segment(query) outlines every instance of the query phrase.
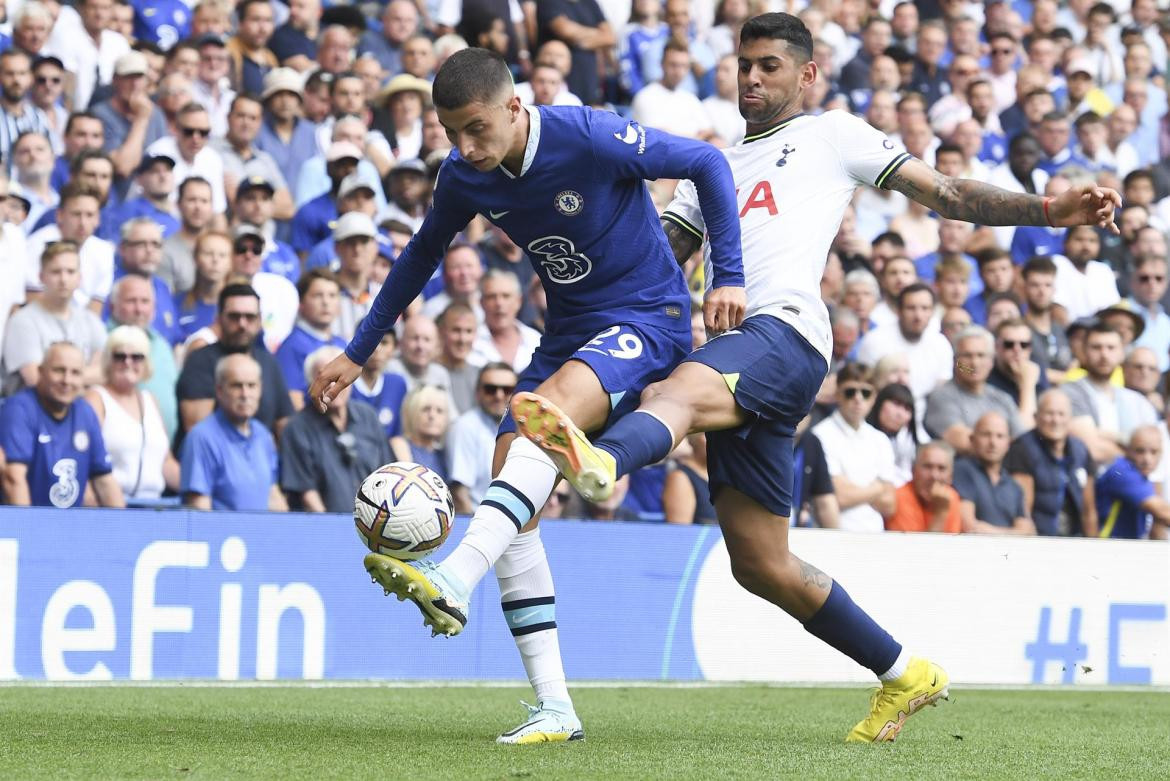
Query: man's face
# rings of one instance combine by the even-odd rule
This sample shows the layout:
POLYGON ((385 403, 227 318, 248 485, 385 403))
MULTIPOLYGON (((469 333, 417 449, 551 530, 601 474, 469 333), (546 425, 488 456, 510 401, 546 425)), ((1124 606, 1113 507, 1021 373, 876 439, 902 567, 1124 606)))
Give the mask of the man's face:
POLYGON ((1160 379, 1160 373, 1156 353, 1148 348, 1140 347, 1134 349, 1126 359, 1123 365, 1125 383, 1127 387, 1145 394, 1157 392, 1160 379))
POLYGON ((917 41, 918 58, 931 65, 937 64, 945 51, 947 37, 945 32, 936 28, 928 27, 920 30, 917 41))
POLYGON ((869 72, 870 86, 876 90, 896 90, 900 86, 901 78, 896 61, 889 57, 880 55, 873 59, 869 72))
POLYGON ((662 66, 663 71, 662 84, 668 89, 672 90, 678 87, 685 78, 690 68, 690 58, 688 54, 676 51, 668 51, 664 54, 662 66))
POLYGON ((404 71, 420 78, 428 78, 433 71, 435 66, 435 56, 433 46, 428 39, 421 37, 413 37, 403 45, 401 55, 402 66, 404 71))
POLYGON ((326 331, 338 315, 340 303, 340 289, 336 283, 326 279, 318 279, 311 284, 300 304, 300 316, 316 328, 326 331))
POLYGON ((956 346, 954 358, 954 377, 957 382, 965 387, 980 386, 987 380, 993 366, 993 357, 986 340, 980 337, 969 337, 961 340, 956 346))
POLYGON ((887 261, 883 267, 881 275, 882 288, 886 295, 894 298, 906 287, 917 280, 916 271, 913 263, 904 257, 896 257, 887 261))
POLYGON ((470 248, 464 247, 448 253, 444 267, 445 287, 452 296, 458 298, 465 298, 471 295, 478 287, 483 274, 482 265, 475 251, 470 248))
POLYGON ((1112 373, 1121 362, 1123 353, 1123 344, 1121 336, 1115 333, 1089 333, 1085 341, 1086 368, 1091 376, 1099 380, 1108 379, 1112 373))
POLYGON ((1001 464, 1007 452, 1011 442, 1008 425, 1001 416, 993 415, 986 415, 977 422, 972 433, 972 449, 975 455, 982 463, 995 465, 1001 464))
POLYGON ((972 324, 970 314, 960 307, 955 306, 947 309, 941 321, 941 331, 948 341, 952 341, 957 334, 972 324))
POLYGON ((926 331, 934 308, 932 297, 928 291, 919 291, 904 297, 899 312, 899 325, 904 336, 911 339, 918 339, 926 331))
POLYGON ((1088 261, 1094 259, 1098 256, 1100 248, 1100 241, 1095 231, 1091 228, 1079 228, 1070 231, 1066 236, 1065 247, 1065 254, 1072 262, 1082 265, 1088 261))
POLYGON ((1054 275, 1047 273, 1035 272, 1028 275, 1024 281, 1024 291, 1027 305, 1030 310, 1045 312, 1051 308, 1054 294, 1054 275))
POLYGON ((198 78, 206 84, 216 84, 227 75, 230 68, 229 54, 225 48, 214 44, 206 44, 200 48, 199 55, 198 78))
POLYGON ((322 9, 320 0, 291 0, 289 4, 289 13, 290 21, 295 29, 304 30, 319 21, 322 9))
POLYGON ((177 146, 183 158, 189 162, 194 160, 195 156, 205 148, 211 131, 209 115, 204 111, 192 111, 181 116, 177 124, 177 146))
POLYGON ((721 97, 728 100, 735 100, 736 96, 738 67, 736 58, 732 56, 725 56, 717 63, 715 71, 715 86, 717 94, 721 97))
POLYGON ((875 389, 871 383, 854 380, 849 380, 838 384, 836 397, 839 411, 850 425, 856 427, 866 418, 872 408, 874 401, 875 389))
POLYGON ((995 107, 994 93, 990 84, 980 83, 970 89, 968 101, 973 116, 977 119, 981 120, 989 116, 995 107))
POLYGON ((1039 434, 1046 440, 1059 442, 1064 441, 1068 434, 1068 427, 1071 416, 1071 408, 1069 400, 1061 393, 1047 393, 1038 402, 1036 418, 1036 427, 1039 434))
POLYGON ((262 389, 260 369, 254 361, 235 361, 225 373, 216 388, 216 397, 218 405, 229 419, 240 422, 254 417, 258 411, 262 389))
MULTIPOLYGON (((322 70, 334 74, 342 72, 348 68, 351 61, 354 42, 353 38, 347 31, 339 30, 329 30, 324 35, 318 49, 317 60, 322 70)), ((326 104, 325 114, 328 110, 328 99, 326 95, 326 104)), ((308 99, 306 101, 306 113, 308 113, 308 99)), ((306 100, 310 96, 306 91, 306 100)))
POLYGON ((221 283, 227 276, 230 270, 232 251, 231 243, 223 237, 212 236, 201 241, 194 254, 194 260, 198 277, 213 283, 221 283))
POLYGON ((1145 429, 1135 433, 1126 451, 1126 455, 1142 475, 1148 477, 1157 467, 1161 459, 1162 446, 1160 434, 1145 429))
POLYGON ((862 32, 862 46, 871 58, 882 53, 890 44, 892 33, 890 25, 884 22, 873 22, 862 32))
POLYGON ((37 388, 38 395, 49 405, 61 408, 68 407, 81 395, 83 388, 84 359, 80 350, 74 347, 55 347, 50 349, 41 365, 37 388))
POLYGON ((40 277, 45 296, 56 301, 65 301, 71 298, 80 285, 80 263, 79 256, 73 253, 63 253, 56 256, 42 266, 40 277))
POLYGON ((340 213, 358 212, 366 214, 373 219, 377 213, 377 204, 374 195, 370 190, 362 188, 353 191, 339 200, 339 209, 340 213))
POLYGON ((24 56, 9 56, 0 61, 0 89, 2 89, 5 101, 15 103, 22 100, 32 84, 32 76, 28 58, 24 56))
POLYGON ((249 234, 245 234, 233 239, 233 250, 232 269, 234 273, 242 275, 250 279, 261 270, 265 243, 261 237, 249 234))
POLYGON ((79 170, 76 179, 88 188, 96 191, 104 198, 109 194, 114 174, 113 163, 108 160, 98 158, 85 161, 79 170))
POLYGON ((242 351, 250 348, 260 333, 261 327, 259 300, 252 296, 232 296, 225 300, 223 308, 217 315, 222 334, 222 340, 227 347, 236 351, 242 351))
POLYGON ((1055 67, 1058 55, 1058 51, 1055 42, 1042 38, 1038 38, 1033 40, 1028 50, 1029 59, 1031 63, 1042 67, 1046 73, 1051 74, 1055 67))
POLYGON ((531 82, 534 98, 534 105, 553 105, 563 85, 563 78, 559 71, 551 67, 541 66, 534 70, 531 82))
POLYGON ((270 96, 267 102, 268 109, 277 121, 286 122, 293 120, 300 115, 301 99, 296 93, 289 91, 282 91, 270 96))
POLYGON ((98 35, 103 30, 111 27, 113 20, 113 0, 85 0, 79 10, 82 21, 87 31, 92 35, 98 35))
POLYGON ((365 85, 361 78, 354 77, 338 78, 333 86, 332 97, 333 109, 334 113, 340 115, 346 114, 361 115, 366 109, 366 92, 365 85))
POLYGON ((14 28, 14 41, 23 51, 39 54, 46 45, 53 26, 51 21, 30 15, 23 18, 19 25, 14 28))
POLYGON ((986 289, 992 292, 1007 292, 1012 288, 1014 277, 1014 267, 1010 257, 1001 257, 984 263, 979 270, 986 289))
POLYGON ((353 274, 363 277, 368 277, 373 267, 374 259, 377 253, 377 245, 374 239, 367 236, 354 236, 335 243, 335 247, 342 271, 349 274, 353 274))
POLYGON ((418 30, 418 12, 413 4, 404 0, 396 0, 387 6, 382 18, 384 35, 388 42, 400 46, 418 30))
POLYGON ((751 124, 766 125, 797 104, 801 89, 812 86, 816 79, 816 65, 805 61, 804 56, 790 49, 785 41, 760 38, 740 43, 738 63, 738 102, 741 115, 751 124))
POLYGON ((156 224, 137 224, 121 242, 120 249, 124 267, 128 270, 148 274, 154 274, 162 260, 163 239, 161 231, 156 224))
POLYGON ((255 101, 239 99, 234 102, 234 106, 228 114, 228 133, 230 138, 237 143, 250 145, 258 135, 262 118, 262 111, 260 103, 255 101))
POLYGON ((1091 75, 1083 71, 1079 71, 1067 76, 1068 93, 1070 101, 1070 105, 1074 106, 1089 93, 1093 86, 1093 80, 1091 75))
POLYGON ((255 187, 246 191, 236 199, 236 211, 241 220, 259 227, 265 225, 272 216, 273 208, 272 196, 265 190, 259 187, 255 187))
POLYGON ((866 320, 876 305, 877 298, 868 284, 853 284, 846 287, 842 302, 862 320, 866 320))
POLYGON ((484 312, 485 322, 489 329, 494 333, 513 327, 521 307, 521 296, 517 285, 512 284, 510 280, 494 278, 483 283, 481 294, 481 305, 484 312))
POLYGON ((959 273, 944 273, 935 280, 940 303, 946 307, 961 307, 969 297, 970 284, 967 277, 959 273))
POLYGON ((891 24, 893 34, 903 39, 912 36, 919 26, 919 17, 917 7, 910 3, 901 3, 893 9, 891 24))
POLYGON ((409 319, 404 329, 400 352, 404 363, 416 369, 420 370, 432 361, 438 353, 438 332, 433 322, 419 316, 415 316, 409 319))
POLYGON ((1048 157, 1054 157, 1068 147, 1070 132, 1069 123, 1065 120, 1046 120, 1041 123, 1038 134, 1038 138, 1042 149, 1048 157))
POLYGON ((1030 138, 1026 138, 1009 147, 1009 165, 1013 171, 1024 174, 1030 173, 1040 161, 1042 153, 1038 143, 1030 138))
POLYGON ((1144 82, 1127 82, 1124 87, 1123 98, 1124 103, 1133 109, 1136 115, 1140 117, 1144 110, 1148 101, 1148 90, 1144 82))
POLYGON ((111 299, 111 315, 117 323, 145 328, 149 327, 154 317, 155 305, 153 288, 149 281, 135 276, 128 276, 118 286, 116 295, 111 299))
POLYGON ((181 218, 186 228, 194 233, 206 227, 212 216, 212 209, 211 190, 209 186, 201 183, 191 183, 184 188, 178 203, 181 218))
POLYGON ((888 91, 876 91, 873 95, 866 116, 867 122, 873 127, 884 132, 893 132, 897 129, 896 106, 894 96, 888 91))
POLYGON ((97 199, 89 196, 79 196, 69 200, 58 208, 58 223, 62 238, 75 242, 80 245, 93 235, 97 228, 100 220, 100 206, 97 199))
POLYGON ((77 117, 73 121, 69 131, 64 138, 64 143, 67 156, 72 157, 85 150, 97 150, 102 148, 104 143, 104 131, 100 120, 87 118, 77 117))
POLYGON ((996 342, 996 362, 1002 366, 1017 366, 1030 359, 1032 347, 1032 335, 1029 328, 1022 326, 1015 327, 1005 327, 1001 329, 996 342))
POLYGON ((1135 43, 1128 48, 1124 57, 1123 64, 1126 77, 1143 78, 1149 77, 1152 67, 1152 58, 1148 47, 1143 43, 1135 43))
POLYGON ((570 73, 572 64, 571 53, 566 44, 558 40, 551 40, 542 44, 537 56, 536 64, 547 64, 558 69, 565 78, 570 73))
POLYGON ((397 204, 406 208, 413 208, 424 202, 428 193, 428 178, 414 170, 402 170, 392 174, 390 181, 390 198, 397 204))
MULTIPOLYGON (((362 82, 365 102, 372 100, 377 93, 385 76, 385 72, 377 59, 371 56, 363 56, 355 61, 352 67, 353 72, 359 76, 362 82)), ((403 56, 405 60, 405 51, 403 56)))
POLYGON ((46 62, 36 68, 33 77, 32 100, 38 107, 47 108, 53 106, 61 99, 63 91, 63 70, 54 63, 46 62))
POLYGON ((973 231, 973 227, 971 223, 948 219, 941 219, 939 226, 939 232, 940 250, 945 253, 954 254, 962 252, 973 231))
POLYGON ((473 345, 477 329, 476 317, 471 313, 448 315, 439 331, 444 353, 447 357, 456 361, 464 361, 470 353, 473 345))
POLYGON ((689 29, 691 21, 689 4, 683 0, 668 0, 665 7, 664 19, 669 27, 674 31, 687 32, 689 29))
POLYGON ((914 489, 920 500, 929 500, 936 484, 950 485, 952 476, 952 466, 950 457, 939 447, 931 446, 920 450, 912 468, 912 481, 914 489))
POLYGON ((240 38, 249 49, 259 49, 266 46, 274 31, 274 20, 272 8, 269 3, 253 3, 247 7, 244 17, 240 20, 238 33, 240 38))
POLYGON ((139 176, 139 183, 147 197, 154 200, 161 200, 169 198, 174 188, 174 180, 173 167, 165 162, 159 162, 154 164, 139 176))
POLYGON ((517 378, 513 372, 500 369, 495 369, 482 372, 476 391, 477 401, 482 410, 493 419, 501 419, 507 409, 508 400, 515 388, 517 378))

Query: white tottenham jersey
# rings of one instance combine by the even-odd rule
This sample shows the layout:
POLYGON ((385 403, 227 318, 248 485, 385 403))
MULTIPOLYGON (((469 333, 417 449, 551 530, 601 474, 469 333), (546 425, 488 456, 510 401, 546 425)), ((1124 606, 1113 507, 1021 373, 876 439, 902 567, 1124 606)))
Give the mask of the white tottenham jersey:
MULTIPOLYGON (((851 113, 835 110, 816 116, 798 115, 764 132, 744 139, 741 144, 723 150, 730 164, 737 191, 746 285, 747 316, 764 313, 788 322, 830 361, 832 341, 828 313, 819 293, 828 252, 858 185, 880 185, 911 156, 901 147, 851 113)), ((700 237, 705 237, 705 228, 694 183, 688 180, 681 182, 663 218, 700 237)), ((712 278, 709 243, 703 241, 707 286, 712 278)))

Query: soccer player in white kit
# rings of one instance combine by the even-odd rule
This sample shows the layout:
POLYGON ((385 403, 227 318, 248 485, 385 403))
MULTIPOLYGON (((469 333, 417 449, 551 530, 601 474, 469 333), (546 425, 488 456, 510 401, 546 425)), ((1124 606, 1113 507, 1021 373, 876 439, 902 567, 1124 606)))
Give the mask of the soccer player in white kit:
MULTIPOLYGON (((738 191, 748 315, 741 325, 714 338, 677 367, 668 379, 645 388, 639 406, 593 443, 554 404, 532 393, 515 394, 511 409, 522 433, 547 452, 578 491, 593 501, 608 496, 617 477, 664 458, 688 432, 708 431, 709 483, 735 578, 747 590, 783 608, 811 633, 873 671, 882 682, 867 716, 847 734, 847 741, 874 742, 894 740, 909 715, 947 695, 948 677, 939 665, 911 655, 854 602, 836 581, 789 552, 787 537, 793 481, 792 434, 807 413, 826 374, 831 353, 831 329, 819 286, 829 248, 857 186, 868 185, 897 190, 947 217, 988 225, 1096 225, 1116 231, 1112 218, 1121 198, 1110 189, 1085 184, 1054 198, 1011 193, 983 183, 944 176, 917 160, 858 117, 836 110, 812 117, 801 113, 802 93, 817 80, 810 33, 797 17, 772 12, 750 19, 741 29, 739 55, 739 107, 748 124, 743 143, 726 151, 738 191)), ((677 259, 684 262, 704 241, 704 225, 691 183, 684 181, 662 219, 677 259)))

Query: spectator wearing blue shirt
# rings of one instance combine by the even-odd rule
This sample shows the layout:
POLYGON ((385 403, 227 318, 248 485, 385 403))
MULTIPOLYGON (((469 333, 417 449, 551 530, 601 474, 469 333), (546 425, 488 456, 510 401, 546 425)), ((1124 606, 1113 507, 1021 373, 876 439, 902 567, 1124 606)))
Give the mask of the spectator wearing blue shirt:
POLYGON ((104 148, 113 159, 117 176, 130 177, 141 161, 145 149, 156 141, 168 135, 166 117, 150 97, 147 80, 149 62, 141 52, 131 51, 118 58, 114 66, 113 96, 91 107, 90 111, 102 121, 104 133, 104 148))
POLYGON ((987 311, 991 296, 1012 291, 1015 279, 1015 268, 1010 255, 1004 250, 993 248, 980 252, 977 258, 979 275, 982 285, 981 292, 971 295, 964 307, 971 315, 973 322, 980 325, 987 325, 987 311))
POLYGON ((245 353, 231 353, 220 358, 215 366, 215 384, 216 410, 193 427, 183 441, 181 461, 181 488, 184 504, 194 509, 243 511, 288 510, 287 504, 278 484, 278 466, 276 446, 271 433, 256 417, 261 397, 261 368, 255 359, 245 353))
POLYGON ((657 0, 637 0, 633 3, 631 24, 623 31, 619 47, 620 66, 622 83, 629 95, 634 95, 654 79, 647 79, 647 73, 652 71, 656 64, 652 62, 654 54, 659 54, 662 46, 669 37, 669 27, 662 19, 662 4, 657 0))
MULTIPOLYGON (((393 329, 384 334, 381 341, 362 368, 362 372, 353 385, 353 398, 365 402, 375 409, 380 423, 388 439, 398 437, 402 432, 401 412, 407 389, 406 380, 400 375, 386 370, 397 349, 397 338, 393 329)), ((469 351, 471 340, 470 336, 467 341, 469 351)))
POLYGON ((130 220, 141 217, 149 218, 161 228, 164 240, 180 229, 180 223, 174 212, 171 200, 174 194, 175 184, 173 171, 175 166, 174 158, 164 155, 152 155, 144 158, 136 173, 136 182, 142 191, 141 195, 123 202, 118 211, 117 222, 120 225, 130 220))
POLYGON ((130 4, 134 11, 134 19, 133 34, 135 39, 152 43, 164 51, 171 49, 176 43, 189 37, 191 28, 191 11, 187 4, 181 0, 131 0, 130 4))
POLYGON ((1070 401, 1062 389, 1054 388, 1042 394, 1037 405, 1036 428, 1016 438, 1009 449, 1004 465, 1024 491, 1026 512, 1032 519, 1039 534, 1049 536, 1096 536, 1098 528, 1094 485, 1091 477, 1096 468, 1084 443, 1069 433, 1073 410, 1070 401))
POLYGON ((8 504, 20 506, 48 506, 64 509, 82 505, 87 486, 91 487, 100 505, 106 507, 125 507, 123 493, 112 472, 112 463, 106 451, 100 425, 92 407, 81 398, 85 365, 81 350, 67 342, 56 342, 48 348, 40 367, 37 385, 19 392, 0 408, 0 447, 6 455, 3 477, 3 488, 8 504))
MULTIPOLYGON (((178 320, 171 288, 156 274, 162 260, 163 237, 161 227, 149 217, 137 217, 121 225, 121 240, 118 246, 118 260, 114 272, 115 281, 128 274, 138 275, 149 281, 154 293, 153 318, 150 322, 150 327, 171 344, 179 342, 178 320)), ((105 314, 108 320, 109 308, 108 304, 105 314)))
POLYGON ((347 343, 331 331, 340 309, 340 286, 333 272, 325 268, 316 268, 305 272, 297 282, 296 287, 299 299, 299 305, 295 326, 281 344, 275 355, 285 379, 294 409, 300 410, 304 405, 304 395, 308 385, 305 379, 305 361, 310 354, 322 347, 331 346, 344 348, 347 343))
POLYGON ((1117 458, 1096 480, 1096 506, 1101 525, 1098 536, 1102 538, 1144 539, 1154 536, 1165 539, 1166 528, 1158 528, 1153 536, 1155 520, 1159 527, 1170 527, 1170 504, 1158 494, 1149 475, 1157 468, 1162 455, 1162 435, 1158 427, 1150 425, 1137 428, 1132 434, 1124 455, 1117 458))
POLYGON ((953 484, 960 497, 960 518, 963 533, 1036 535, 1035 526, 1025 512, 1023 490, 1004 467, 1004 459, 1011 443, 1008 421, 998 412, 990 411, 979 417, 973 429, 971 439, 971 455, 957 458, 955 462, 953 484))
POLYGON ((300 115, 304 100, 303 89, 303 80, 300 74, 290 68, 276 68, 265 79, 265 87, 261 95, 265 110, 261 126, 255 141, 256 148, 271 155, 276 162, 286 182, 292 185, 297 182, 303 163, 318 154, 315 124, 300 115))
POLYGON ((1034 256, 1047 257, 1055 254, 1059 254, 1063 247, 1065 230, 1060 228, 1051 228, 1047 226, 1018 226, 1014 234, 1010 248, 1010 253, 1014 263, 1021 266, 1034 256))
MULTIPOLYGON (((347 513, 352 510, 355 492, 367 475, 393 459, 387 438, 378 424, 374 409, 362 401, 352 398, 350 388, 345 388, 331 403, 327 411, 322 413, 315 403, 308 405, 291 418, 282 435, 280 446, 281 460, 281 485, 291 498, 299 499, 300 508, 309 512, 347 513)), ((301 379, 305 386, 318 369, 341 353, 344 348, 327 345, 315 350, 307 357, 301 379)))
MULTIPOLYGON (((361 212, 373 219, 377 216, 378 207, 376 197, 380 185, 359 169, 344 179, 340 186, 337 200, 339 216, 352 212, 361 212)), ((312 268, 332 265, 338 256, 333 236, 332 234, 315 245, 310 251, 305 261, 305 268, 312 268)), ((380 233, 375 239, 378 245, 378 254, 392 264, 397 254, 389 237, 380 233)))
POLYGON ((273 184, 261 177, 249 177, 241 182, 236 192, 234 212, 241 225, 246 224, 256 229, 264 241, 261 270, 284 277, 295 284, 301 275, 302 262, 296 252, 287 244, 274 238, 276 234, 276 224, 273 219, 275 207, 273 184))
POLYGON ((417 7, 409 0, 391 0, 386 6, 381 17, 381 30, 368 30, 361 37, 358 44, 358 54, 371 53, 376 57, 388 73, 398 73, 402 71, 401 62, 401 49, 403 44, 416 33, 419 27, 419 17, 417 7))
POLYGON ((217 231, 209 231, 200 235, 196 242, 194 253, 195 277, 192 289, 175 295, 175 306, 177 317, 177 328, 184 342, 202 329, 211 327, 215 321, 218 297, 225 284, 231 269, 233 239, 228 233, 217 231))
MULTIPOLYGON (((320 0, 293 0, 288 5, 289 17, 285 23, 277 27, 268 43, 268 47, 276 56, 282 65, 293 68, 298 72, 304 72, 308 70, 317 56, 317 37, 319 33, 322 13, 322 4, 320 0)), ((266 89, 272 73, 265 80, 266 89)))
POLYGON ((51 188, 59 191, 70 179, 69 162, 86 149, 102 150, 104 142, 104 128, 100 119, 91 113, 80 110, 70 114, 66 122, 63 139, 64 153, 56 158, 50 180, 51 188))
MULTIPOLYGON (((114 180, 114 165, 109 155, 100 150, 85 149, 70 161, 70 182, 76 182, 97 194, 99 201, 99 224, 92 234, 107 241, 116 242, 119 236, 118 214, 120 205, 117 195, 112 188, 114 180)), ((57 224, 57 210, 47 210, 41 214, 32 226, 31 234, 47 226, 57 224)))
POLYGON ((1058 111, 1051 111, 1044 115, 1036 133, 1039 144, 1044 155, 1037 167, 1051 176, 1061 169, 1068 167, 1079 167, 1089 171, 1093 170, 1093 165, 1072 148, 1071 122, 1067 115, 1058 111))
POLYGON ((1168 289, 1168 263, 1164 256, 1148 255, 1137 258, 1130 280, 1130 302, 1133 308, 1144 320, 1145 326, 1140 335, 1134 343, 1134 347, 1149 347, 1157 357, 1159 371, 1164 372, 1170 368, 1170 318, 1161 302, 1168 289))
POLYGON ((292 229, 291 246, 303 257, 318 243, 330 235, 332 222, 338 218, 336 200, 341 182, 356 170, 363 155, 361 149, 349 142, 334 142, 326 154, 326 170, 332 184, 330 190, 310 200, 297 210, 292 229))

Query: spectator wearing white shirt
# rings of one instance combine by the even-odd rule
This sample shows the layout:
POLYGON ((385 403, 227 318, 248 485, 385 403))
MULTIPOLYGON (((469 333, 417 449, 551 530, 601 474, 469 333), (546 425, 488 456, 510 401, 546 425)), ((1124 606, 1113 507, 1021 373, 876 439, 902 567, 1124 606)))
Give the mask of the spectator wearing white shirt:
POLYGON ((96 313, 100 313, 113 285, 115 246, 111 243, 94 235, 100 220, 100 197, 97 192, 79 183, 71 183, 65 187, 57 213, 57 223, 46 226, 29 237, 26 288, 31 299, 42 291, 39 263, 35 259, 40 258, 47 245, 63 239, 75 243, 80 250, 81 283, 74 295, 80 306, 88 306, 96 313))
POLYGON ((175 137, 164 137, 150 145, 146 151, 147 156, 165 156, 175 160, 174 177, 176 181, 182 182, 191 177, 198 177, 208 181, 212 190, 212 208, 217 213, 225 213, 227 208, 223 160, 219 153, 208 145, 208 139, 212 132, 209 115, 205 108, 197 103, 191 103, 180 110, 176 127, 177 133, 175 137))
POLYGON ((923 419, 925 412, 925 399, 934 389, 952 377, 953 349, 941 332, 930 328, 934 316, 935 296, 933 289, 922 283, 914 283, 903 289, 898 296, 898 321, 874 328, 864 336, 858 348, 858 360, 868 365, 874 365, 884 356, 894 353, 903 353, 908 357, 911 369, 909 386, 914 394, 919 420, 923 419))
POLYGON ((810 430, 822 446, 840 508, 839 528, 851 531, 875 532, 884 530, 884 517, 892 515, 895 509, 896 473, 894 452, 889 437, 865 421, 874 403, 875 390, 872 380, 872 372, 867 366, 855 363, 844 366, 837 376, 837 411, 810 430))
POLYGON ((1067 229, 1064 242, 1064 254, 1052 256, 1057 269, 1054 285, 1054 302, 1067 309, 1069 321, 1093 315, 1098 311, 1119 301, 1120 297, 1114 273, 1108 264, 1096 259, 1100 254, 1100 240, 1094 226, 1079 226, 1067 229))
POLYGON ((49 50, 62 61, 66 69, 73 77, 74 83, 72 89, 66 91, 73 95, 73 104, 75 108, 89 107, 91 97, 98 86, 110 84, 113 78, 115 61, 122 55, 130 51, 130 46, 125 37, 112 29, 114 0, 83 0, 78 5, 84 35, 70 35, 62 25, 57 25, 49 42, 49 50))
POLYGON ((209 114, 211 133, 217 138, 227 134, 227 116, 232 102, 237 94, 230 88, 228 75, 231 67, 230 55, 227 49, 227 39, 220 33, 206 33, 198 40, 199 62, 197 77, 192 85, 192 91, 196 102, 203 106, 209 114))
POLYGON ((453 423, 448 433, 446 452, 448 461, 448 482, 451 488, 457 514, 471 514, 479 504, 492 480, 492 456, 495 449, 497 430, 517 382, 517 375, 506 363, 490 363, 480 370, 476 391, 476 406, 459 416, 453 423))
POLYGON ((745 132, 745 121, 739 111, 737 82, 738 64, 737 54, 729 54, 722 57, 717 64, 714 72, 715 93, 704 99, 702 104, 714 132, 728 147, 737 144, 743 139, 745 132))
POLYGON ((568 90, 562 72, 551 64, 538 62, 534 67, 529 81, 517 84, 515 88, 516 94, 525 105, 567 106, 582 106, 582 100, 568 90))
POLYGON ((519 279, 512 272, 493 269, 485 274, 480 286, 480 300, 484 315, 484 322, 480 325, 472 352, 472 361, 484 364, 502 362, 509 365, 519 374, 527 367, 540 341, 541 333, 517 320, 523 298, 519 279))
POLYGON ((261 271, 266 240, 258 227, 243 222, 235 228, 233 238, 232 273, 244 277, 259 296, 264 344, 274 354, 294 326, 300 304, 299 295, 294 284, 282 275, 261 271))
POLYGON ((634 98, 631 109, 633 119, 643 125, 686 137, 709 139, 714 132, 705 110, 696 95, 680 88, 691 67, 690 51, 684 42, 669 41, 663 51, 661 80, 647 85, 634 98))
POLYGON ((467 305, 474 311, 478 322, 483 323, 484 316, 480 301, 480 284, 484 272, 482 262, 477 251, 471 245, 457 243, 448 248, 443 263, 443 290, 424 302, 421 313, 434 320, 451 304, 457 302, 467 305))

